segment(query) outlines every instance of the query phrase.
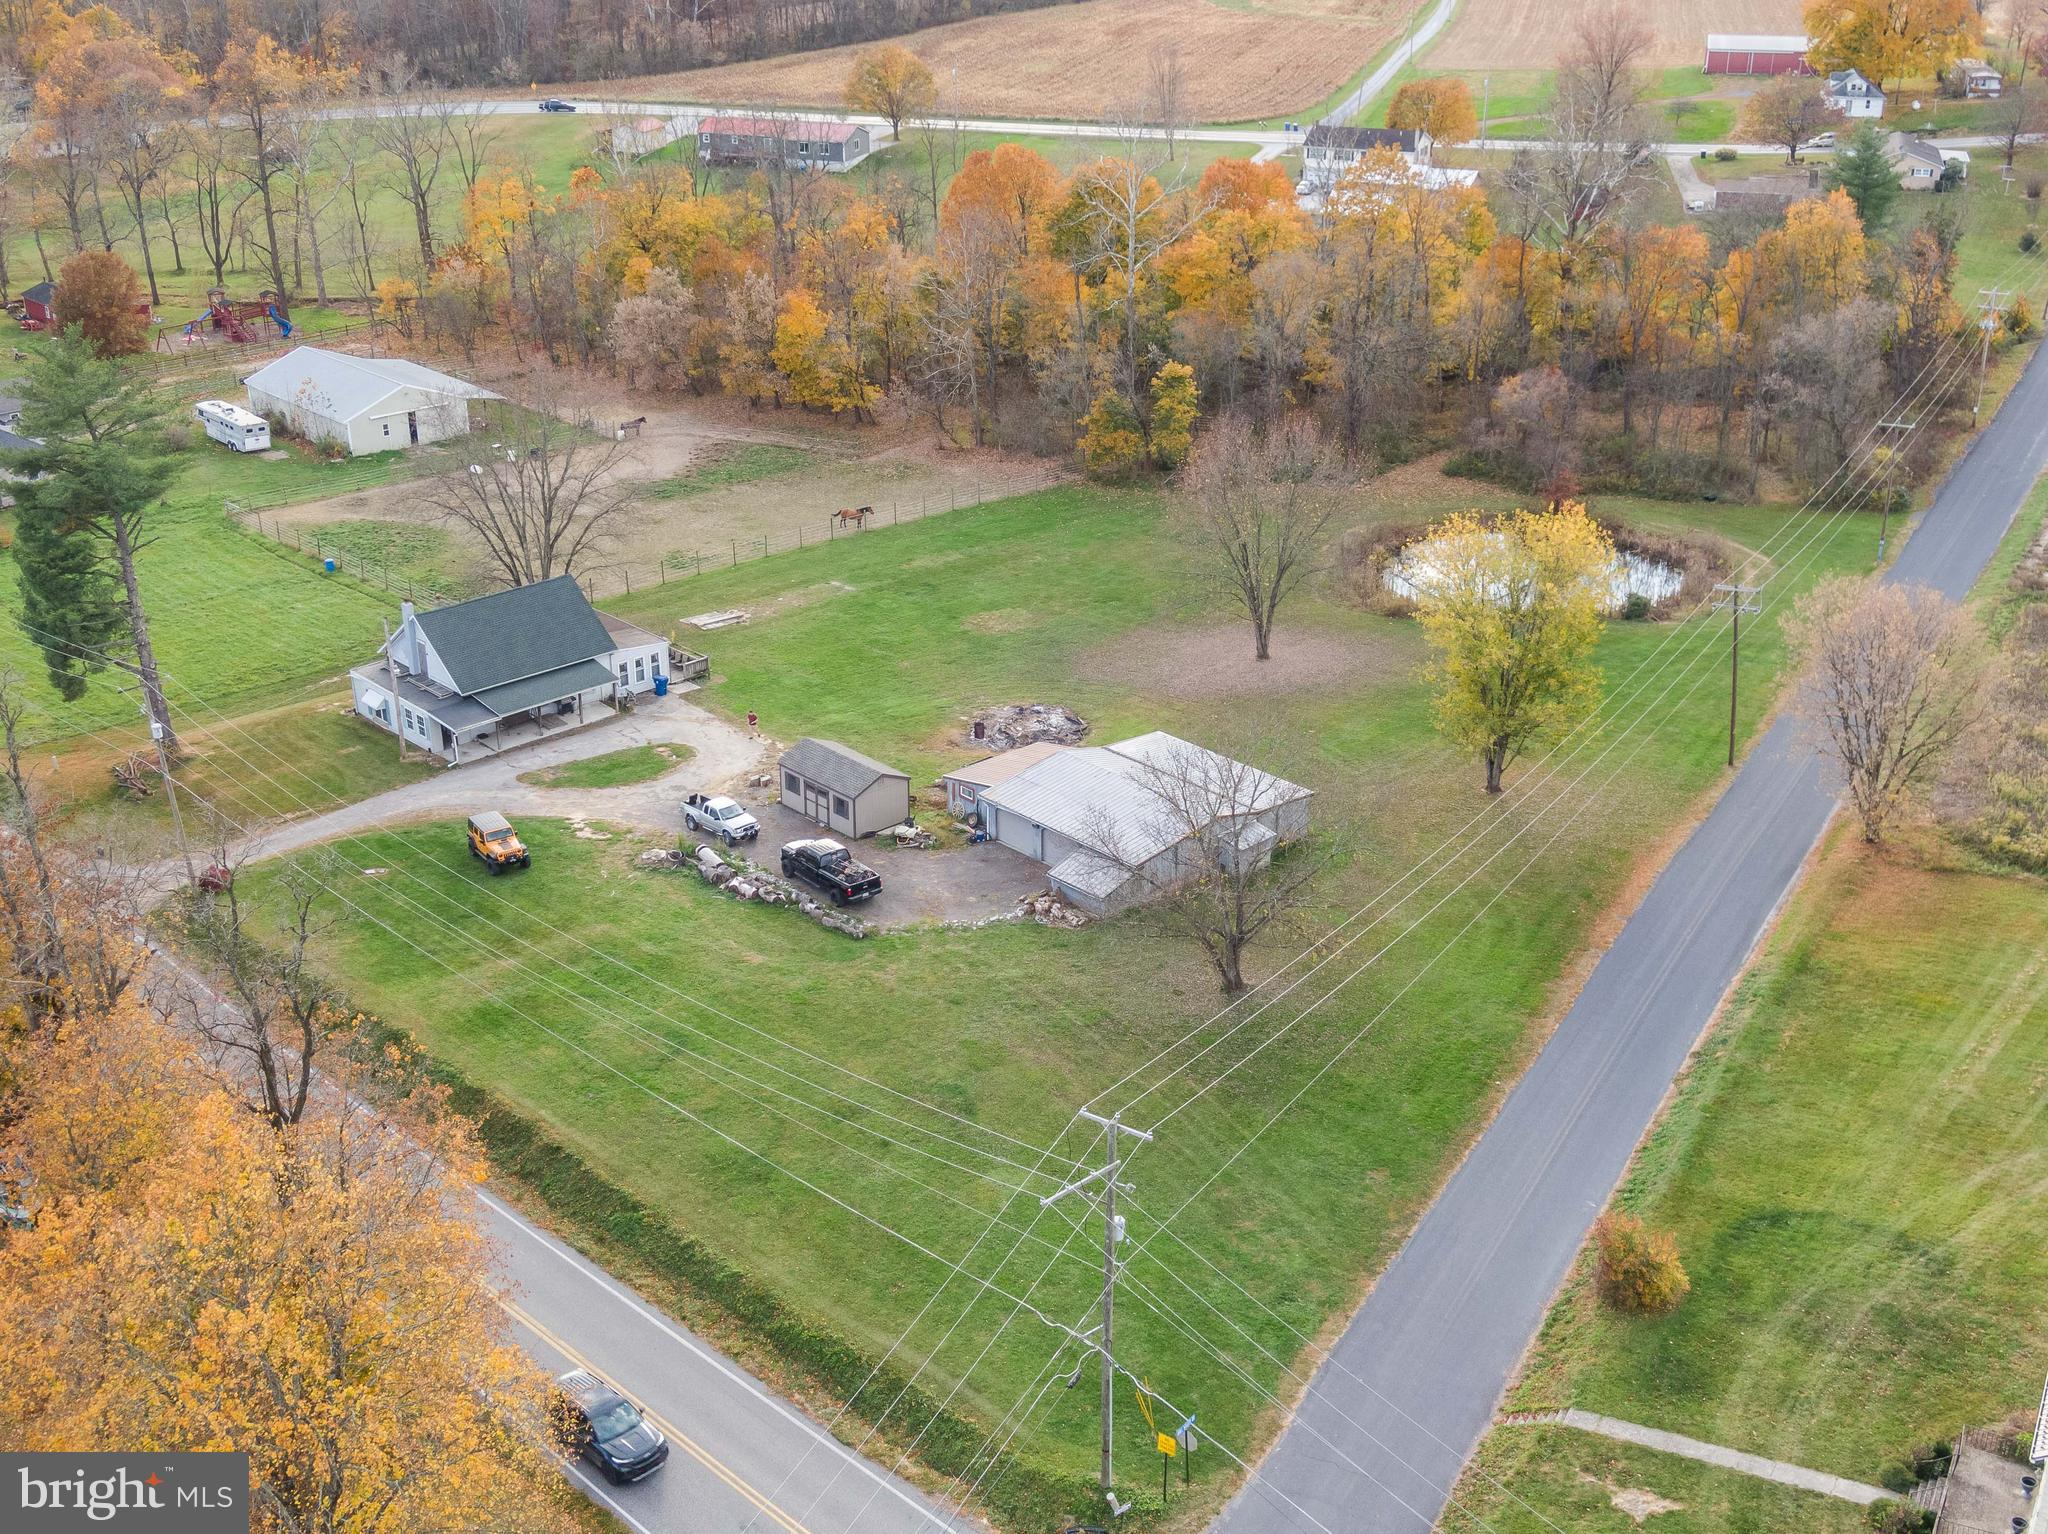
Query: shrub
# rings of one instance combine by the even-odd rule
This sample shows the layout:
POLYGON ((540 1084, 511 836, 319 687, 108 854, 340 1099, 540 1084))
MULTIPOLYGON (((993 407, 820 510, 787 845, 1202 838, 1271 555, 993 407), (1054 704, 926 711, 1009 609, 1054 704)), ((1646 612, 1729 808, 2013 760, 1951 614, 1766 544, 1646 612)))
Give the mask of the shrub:
POLYGON ((1868 1506, 1867 1516, 1870 1528, 1877 1534, 1923 1534, 1932 1527, 1932 1515, 1930 1511, 1909 1502, 1891 1499, 1882 1499, 1868 1506))
POLYGON ((1621 615, 1627 621, 1642 621, 1647 619, 1652 611, 1652 604, 1648 596, 1641 592, 1630 592, 1626 600, 1621 615))
POLYGON ((2030 253, 2039 247, 2040 241, 2036 231, 2029 229, 2022 232, 2018 240, 2018 247, 2021 252, 2030 253))
POLYGON ((140 353, 147 348, 150 319, 140 282, 132 268, 118 255, 108 251, 87 250, 68 258, 59 269, 57 281, 56 319, 64 329, 77 325, 97 356, 110 357, 140 353))
POLYGON ((174 419, 165 423, 160 431, 160 439, 164 447, 173 452, 182 452, 190 448, 194 440, 194 431, 191 423, 183 419, 174 419))
POLYGON ((1593 1230, 1598 1253, 1596 1281, 1602 1297, 1619 1310, 1637 1315, 1658 1315, 1674 1310, 1689 1291, 1690 1281, 1680 1261, 1672 1234, 1648 1231, 1638 1217, 1610 1212, 1602 1216, 1593 1230))
POLYGON ((1112 481, 1128 479, 1143 459, 1144 443, 1136 417, 1120 392, 1113 388, 1105 388, 1096 398, 1088 415, 1080 421, 1083 431, 1080 445, 1084 466, 1090 477, 1112 481))
POLYGON ((1739 156, 1738 151, 1731 147, 1723 146, 1714 150, 1714 157, 1717 161, 1726 162, 1734 162, 1739 156))

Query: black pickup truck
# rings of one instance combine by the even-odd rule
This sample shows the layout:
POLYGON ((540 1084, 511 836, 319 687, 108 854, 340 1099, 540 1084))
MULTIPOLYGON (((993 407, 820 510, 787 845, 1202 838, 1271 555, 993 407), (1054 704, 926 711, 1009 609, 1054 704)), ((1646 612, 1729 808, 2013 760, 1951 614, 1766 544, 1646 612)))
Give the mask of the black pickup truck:
POLYGON ((846 848, 832 840, 819 838, 794 841, 781 847, 781 867, 784 877, 803 880, 822 890, 835 905, 841 906, 868 899, 880 891, 882 884, 878 874, 852 858, 846 848))

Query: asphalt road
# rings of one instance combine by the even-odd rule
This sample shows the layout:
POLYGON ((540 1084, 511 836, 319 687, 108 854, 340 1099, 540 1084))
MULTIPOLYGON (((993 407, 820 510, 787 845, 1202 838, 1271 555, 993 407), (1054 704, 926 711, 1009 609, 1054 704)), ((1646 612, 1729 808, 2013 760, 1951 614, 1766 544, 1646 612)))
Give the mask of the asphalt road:
MULTIPOLYGON (((1257 1473, 1275 1497, 1241 1489, 1217 1525, 1226 1534, 1416 1534, 1433 1527, 1596 1214, 1605 1203, 1685 1059, 1793 884, 1836 805, 1813 753, 1789 718, 1772 727, 1746 760, 1714 811, 1666 868, 1499 1114, 1387 1270, 1315 1376, 1298 1412, 1257 1473)), ((1920 521, 1888 577, 1963 595, 1984 567, 2048 457, 2048 351, 2041 352, 1920 521)))
POLYGON ((552 1373, 588 1367, 633 1398, 670 1439, 672 1456, 653 1476, 632 1485, 612 1487, 581 1461, 569 1469, 581 1488, 640 1534, 845 1534, 857 1526, 862 1534, 970 1534, 972 1523, 955 1520, 910 1484, 844 1446, 810 1418, 622 1284, 491 1196, 480 1194, 483 1221, 503 1253, 508 1292, 504 1303, 523 1346, 552 1373))

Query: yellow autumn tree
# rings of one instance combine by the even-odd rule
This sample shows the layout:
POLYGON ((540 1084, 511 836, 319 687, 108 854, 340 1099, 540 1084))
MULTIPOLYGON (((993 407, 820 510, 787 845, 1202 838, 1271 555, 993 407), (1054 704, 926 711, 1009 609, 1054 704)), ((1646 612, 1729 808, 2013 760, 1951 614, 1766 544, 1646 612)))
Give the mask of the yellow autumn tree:
POLYGON ((1458 513, 1435 525, 1409 552, 1404 569, 1433 658, 1437 726, 1450 741, 1481 756, 1487 793, 1499 793, 1506 768, 1529 746, 1594 704, 1601 684, 1592 656, 1611 599, 1615 555, 1610 537, 1578 502, 1565 502, 1549 512, 1517 510, 1490 523, 1471 513, 1458 513))
POLYGON ((937 100, 936 86, 930 67, 901 43, 889 42, 859 52, 844 88, 845 103, 852 109, 883 117, 889 122, 892 136, 900 139, 902 120, 928 115, 937 100))
POLYGON ((1454 145, 1468 142, 1478 136, 1479 122, 1469 86, 1462 80, 1447 76, 1413 81, 1401 86, 1388 110, 1387 123, 1390 128, 1424 130, 1437 144, 1454 145))
POLYGON ((1150 382, 1152 409, 1150 427, 1152 455, 1162 468, 1176 469, 1186 461, 1192 445, 1194 424, 1198 414, 1198 392, 1193 370, 1183 362, 1175 361, 1164 364, 1150 382))
MULTIPOLYGON (((543 1452, 545 1379, 508 1336, 484 1235, 463 1189, 482 1174, 474 1138, 433 1093, 363 1068, 334 1077, 301 1121, 278 1128, 244 1101, 238 1075, 216 1076, 186 1037, 149 1008, 140 976, 121 996, 72 1009, 55 1028, 0 1035, 10 1112, 0 1135, 0 1165, 22 1170, 32 1222, 0 1237, 0 1356, 8 1360, 8 1389, 0 1394, 0 1440, 19 1450, 76 1451, 108 1444, 247 1451, 251 1461, 253 1526, 265 1534, 373 1534, 396 1527, 465 1534, 512 1528, 551 1531, 571 1526, 563 1482, 543 1452)), ((66 929, 86 908, 67 894, 57 904, 66 929)), ((22 954, 9 948, 10 981, 22 954)))
POLYGON ((1974 51, 1982 35, 1983 20, 1974 0, 1810 0, 1804 11, 1804 25, 1810 41, 1808 59, 1821 72, 1855 68, 1881 89, 1891 82, 1943 73, 1954 61, 1974 51))

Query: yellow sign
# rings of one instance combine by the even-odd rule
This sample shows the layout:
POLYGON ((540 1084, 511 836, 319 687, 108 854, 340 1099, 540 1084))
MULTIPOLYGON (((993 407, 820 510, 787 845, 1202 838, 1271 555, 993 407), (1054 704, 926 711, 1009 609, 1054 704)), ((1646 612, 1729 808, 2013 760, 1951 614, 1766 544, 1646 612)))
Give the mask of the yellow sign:
POLYGON ((1165 1457, 1174 1457, 1177 1452, 1177 1442, 1173 1436, 1163 1433, 1156 1434, 1158 1450, 1165 1457))

